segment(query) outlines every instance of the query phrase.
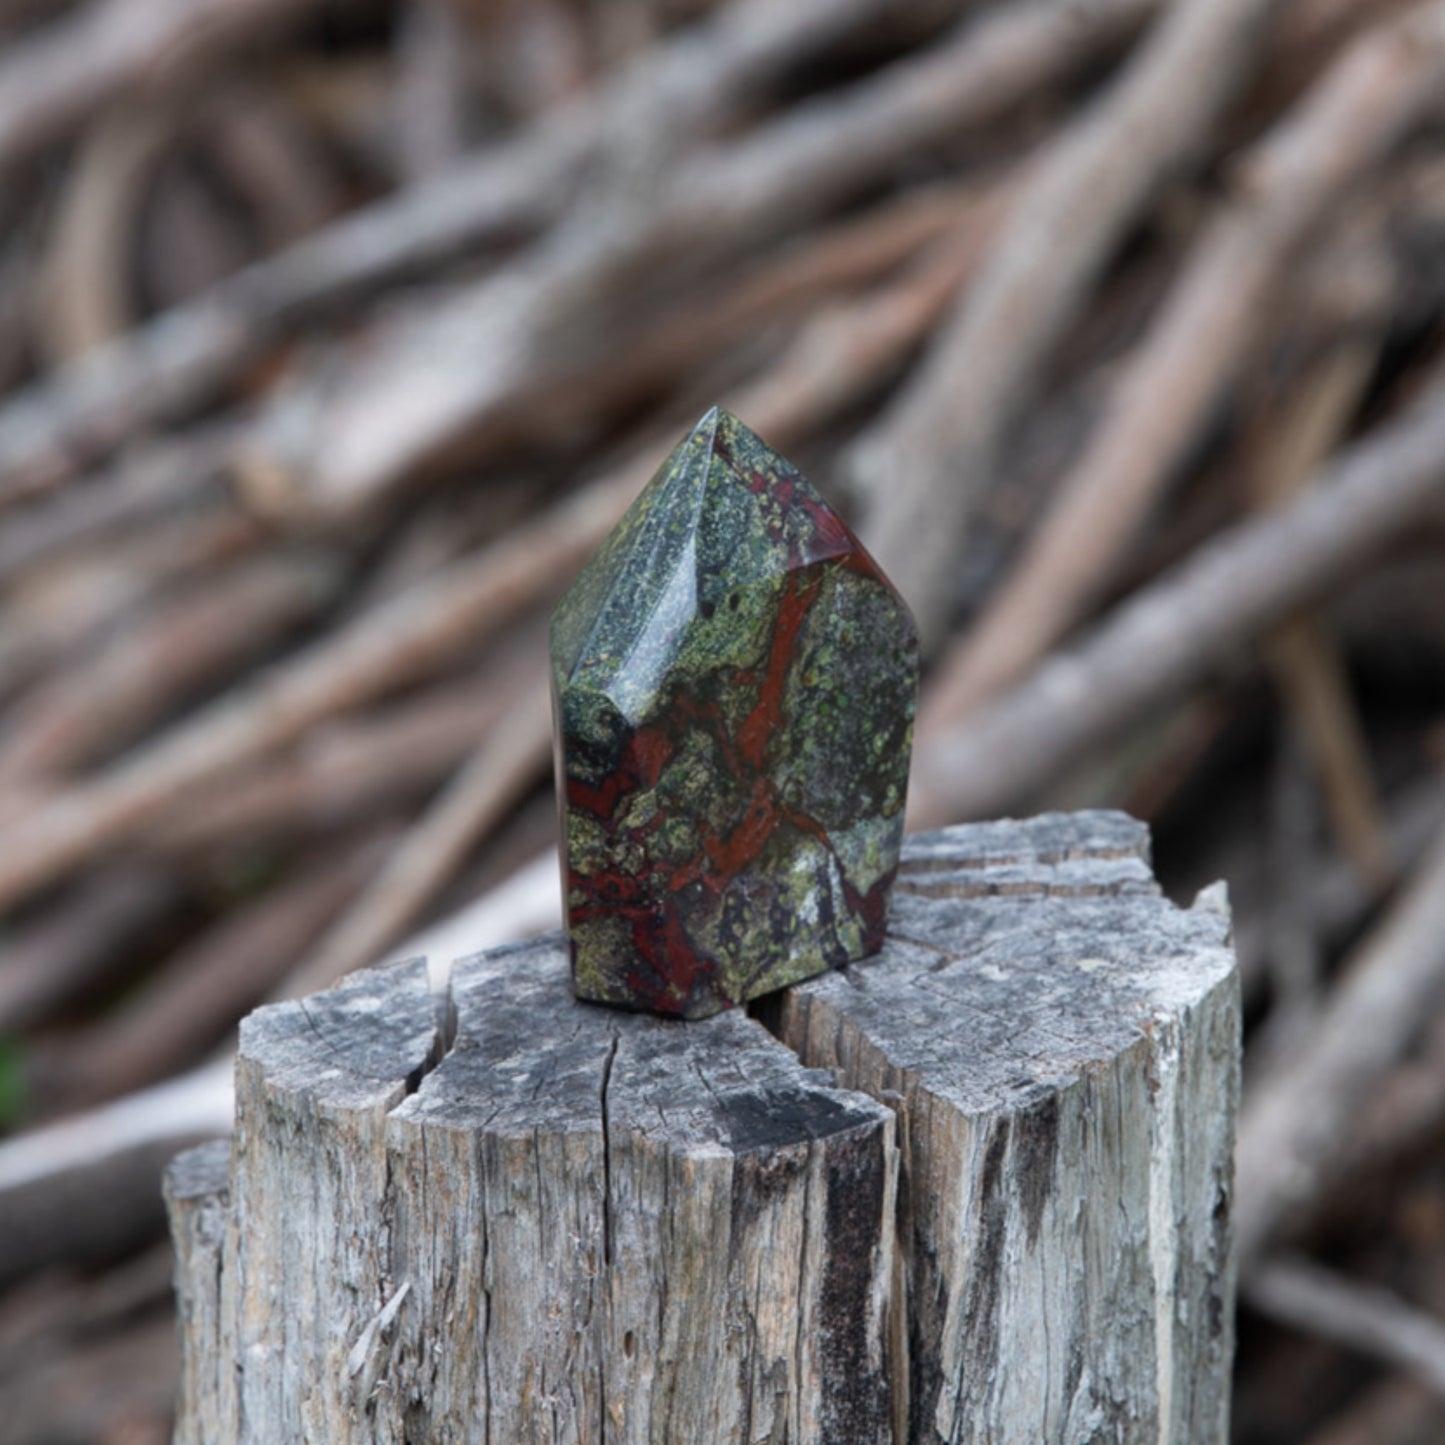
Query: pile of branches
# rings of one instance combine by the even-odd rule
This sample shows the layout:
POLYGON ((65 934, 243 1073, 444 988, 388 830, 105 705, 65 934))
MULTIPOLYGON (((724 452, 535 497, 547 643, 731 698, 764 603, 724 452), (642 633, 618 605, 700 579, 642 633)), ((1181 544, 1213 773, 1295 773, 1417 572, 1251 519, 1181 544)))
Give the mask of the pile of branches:
POLYGON ((321 986, 496 885, 552 843, 545 613, 678 436, 718 401, 797 462, 843 509, 915 607, 928 653, 909 812, 914 827, 1045 806, 1122 805, 1154 822, 1166 879, 1232 882, 1250 1023, 1236 1209, 1242 1302, 1238 1440, 1404 1443, 1445 1429, 1445 1178, 1428 1156, 1445 1131, 1445 1030, 1429 1022, 1445 990, 1445 629, 1445 0, 547 0, 509 5, 478 0, 0 0, 0 1095, 14 1139, 0 1147, 0 1279, 0 1378, 17 1438, 166 1438, 173 1365, 155 1189, 159 1159, 225 1117, 224 1065, 204 1065, 256 1002, 321 986))

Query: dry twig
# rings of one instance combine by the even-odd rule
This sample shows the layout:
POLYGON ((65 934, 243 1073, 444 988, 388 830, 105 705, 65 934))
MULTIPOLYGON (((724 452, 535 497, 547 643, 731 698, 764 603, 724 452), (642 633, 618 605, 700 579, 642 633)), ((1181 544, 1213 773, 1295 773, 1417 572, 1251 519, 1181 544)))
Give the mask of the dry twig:
POLYGON ((934 11, 936 0, 830 0, 740 0, 647 53, 604 85, 513 138, 421 184, 351 214, 314 236, 251 267, 194 303, 168 313, 0 407, 0 505, 67 480, 151 422, 193 408, 214 394, 275 339, 322 311, 395 279, 544 224, 565 210, 590 166, 602 157, 618 158, 643 141, 676 145, 727 120, 775 79, 858 30, 882 20, 904 25, 934 11))
MULTIPOLYGON (((216 703, 196 718, 157 738, 102 776, 16 823, 8 835, 20 848, 7 849, 0 829, 0 907, 50 882, 172 806, 187 790, 284 744, 313 725, 424 671, 535 604, 581 565, 635 495, 666 449, 658 444, 483 551, 374 608, 330 638, 312 647, 238 697, 216 703)), ((753 419, 768 432, 796 438, 888 372, 916 342, 936 306, 974 265, 993 216, 986 210, 963 216, 957 233, 939 242, 940 251, 878 298, 868 297, 829 319, 822 366, 816 339, 805 342, 814 361, 800 386, 795 359, 786 358, 770 386, 755 389, 768 410, 753 419)))
MULTIPOLYGON (((1267 644, 1270 662, 1294 727, 1320 777, 1335 837, 1367 882, 1378 891, 1393 877, 1393 861, 1371 770, 1366 742, 1350 693, 1343 660, 1333 638, 1317 616, 1303 616, 1282 624, 1267 644)), ((1256 475, 1257 498, 1262 506, 1284 505, 1319 467, 1340 438, 1360 401, 1377 361, 1378 346, 1364 341, 1335 351, 1308 372, 1299 398, 1275 432, 1276 445, 1266 447, 1256 475)))
MULTIPOLYGON (((138 454, 120 460, 109 469, 39 505, 9 514, 0 530, 0 586, 66 550, 102 537, 110 541, 127 528, 158 520, 185 506, 225 503, 217 480, 224 460, 235 448, 235 424, 227 420, 153 443, 138 454)), ((259 541, 259 525, 235 514, 220 520, 220 526, 251 531, 259 541)))
MULTIPOLYGON (((376 715, 347 719, 316 730, 278 758, 218 778, 198 796, 185 795, 150 824, 142 843, 169 858, 184 858, 198 849, 231 848, 327 831, 414 804, 459 765, 505 711, 518 692, 516 663, 510 658, 475 678, 431 688, 376 715)), ((546 645, 528 630, 526 635, 536 649, 546 645)))
POLYGON ((10 731, 0 748, 0 794, 34 792, 41 785, 125 744, 150 725, 165 719, 206 684, 228 676, 250 659, 261 655, 334 597, 341 579, 338 568, 326 557, 302 555, 258 560, 168 598, 135 621, 100 653, 79 661, 33 691, 12 710, 10 731))
POLYGON ((281 395, 255 441, 267 469, 293 478, 305 504, 327 516, 364 512, 464 439, 472 447, 488 427, 509 429, 519 406, 548 400, 559 370, 571 371, 584 341, 576 318, 586 317, 590 333, 609 332, 593 361, 610 364, 618 339, 597 321, 607 302, 680 254, 694 267, 746 241, 755 244, 855 196, 923 145, 994 120, 1043 85, 1075 70, 1130 32, 1151 7, 1143 0, 1042 0, 996 11, 955 31, 949 39, 854 84, 799 106, 729 145, 713 146, 634 191, 622 187, 594 205, 579 206, 573 219, 524 256, 431 313, 417 315, 364 357, 310 388, 281 395))
POLYGON ((1255 1309, 1289 1326, 1332 1341, 1408 1371, 1430 1384, 1437 1394, 1445 1395, 1445 1325, 1386 1291, 1349 1281, 1326 1269, 1302 1259, 1278 1258, 1261 1261, 1241 1275, 1241 1292, 1255 1309))
POLYGON ((319 0, 95 0, 13 49, 0 68, 0 167, 9 167, 33 150, 64 138, 100 108, 125 92, 177 85, 234 53, 236 47, 319 7, 319 0))
POLYGON ((1107 582, 1118 560, 1270 316, 1269 301, 1291 260, 1333 209, 1436 101, 1445 79, 1445 9, 1433 4, 1418 8, 1396 26, 1369 32, 1246 161, 1239 199, 1219 216, 1195 251, 1148 339, 1135 351, 1110 408, 1079 463, 1066 477, 1019 563, 980 621, 953 649, 931 694, 931 717, 957 717, 1019 676, 1057 640, 1107 582))
POLYGON ((119 865, 98 873, 37 919, 6 937, 4 969, 0 971, 0 1036, 17 1035, 106 982, 125 961, 125 948, 176 907, 181 891, 177 883, 154 865, 119 865))
POLYGON ((112 847, 192 787, 289 742, 312 725, 420 675, 464 646, 476 644, 580 566, 639 488, 642 478, 630 471, 594 484, 475 556, 384 603, 253 683, 142 745, 108 771, 62 795, 1 831, 20 851, 0 847, 0 907, 44 886, 76 865, 112 847))
POLYGON ((62 364, 125 331, 135 320, 130 286, 129 247, 144 187, 160 158, 173 142, 176 117, 169 105, 131 106, 86 136, 71 167, 66 172, 51 231, 44 272, 34 308, 33 329, 49 363, 62 364))
POLYGON ((1034 379, 1060 335, 1078 313, 1095 281, 1164 179, 1198 156, 1221 109, 1249 72, 1276 0, 1184 0, 1157 23, 1107 97, 1054 143, 1017 205, 983 275, 941 331, 917 377, 855 446, 852 462, 860 491, 872 500, 863 535, 885 568, 904 586, 929 646, 942 642, 956 547, 992 473, 1003 438, 1026 405, 1034 379))
POLYGON ((305 996, 329 985, 343 974, 376 961, 396 942, 456 871, 474 845, 539 779, 551 756, 549 696, 544 677, 529 682, 513 705, 395 851, 353 911, 341 919, 300 969, 285 980, 284 996, 305 996))
POLYGON ((170 959, 115 1011, 87 1029, 31 1054, 28 1064, 35 1091, 52 1108, 68 1109, 129 1093, 164 1078, 203 1055, 296 964, 369 877, 383 853, 385 840, 374 836, 340 847, 326 862, 301 866, 292 880, 273 889, 252 904, 235 909, 170 959))
POLYGON ((1334 1417, 1321 1430, 1310 1436, 1307 1445, 1425 1445, 1438 1434, 1442 1411, 1438 1398, 1412 1375, 1397 1375, 1370 1389, 1361 1400, 1334 1417))
POLYGON ((1399 1060, 1431 1010, 1445 994, 1445 840, 1443 836, 1423 861, 1401 898, 1355 953, 1310 1036, 1293 1058, 1262 1082, 1245 1102, 1239 1129, 1236 1239, 1245 1269, 1300 1209, 1313 1201, 1331 1177, 1349 1121, 1371 1087, 1399 1060))
POLYGON ((1018 686, 953 727, 920 740, 910 792, 911 826, 922 827, 1011 808, 1120 729, 1196 681, 1222 657, 1301 606, 1308 605, 1402 536, 1445 497, 1445 385, 1439 376, 1408 412, 1337 457, 1307 494, 1290 507, 1227 531, 1169 574, 1124 602, 1075 647, 1046 661, 1018 686))

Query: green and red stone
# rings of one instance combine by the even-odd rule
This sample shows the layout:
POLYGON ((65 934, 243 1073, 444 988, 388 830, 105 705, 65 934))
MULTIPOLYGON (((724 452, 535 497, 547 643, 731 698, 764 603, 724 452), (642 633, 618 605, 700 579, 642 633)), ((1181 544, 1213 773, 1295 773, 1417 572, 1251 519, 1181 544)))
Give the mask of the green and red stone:
POLYGON ((565 904, 578 997, 696 1019, 864 956, 881 947, 901 838, 918 670, 917 632, 905 604, 845 524, 793 467, 732 416, 715 408, 672 453, 559 604, 551 621, 551 653, 565 904))

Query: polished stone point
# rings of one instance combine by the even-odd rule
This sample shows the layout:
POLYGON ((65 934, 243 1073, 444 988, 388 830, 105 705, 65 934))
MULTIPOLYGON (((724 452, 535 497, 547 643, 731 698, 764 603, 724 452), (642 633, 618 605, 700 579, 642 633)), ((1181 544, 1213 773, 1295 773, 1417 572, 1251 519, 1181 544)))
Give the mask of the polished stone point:
POLYGON ((877 951, 883 941, 889 891, 898 863, 917 685, 918 637, 907 607, 850 530, 795 469, 733 416, 715 407, 671 454, 561 601, 550 626, 557 776, 563 839, 563 881, 575 993, 582 999, 698 1019, 877 951))

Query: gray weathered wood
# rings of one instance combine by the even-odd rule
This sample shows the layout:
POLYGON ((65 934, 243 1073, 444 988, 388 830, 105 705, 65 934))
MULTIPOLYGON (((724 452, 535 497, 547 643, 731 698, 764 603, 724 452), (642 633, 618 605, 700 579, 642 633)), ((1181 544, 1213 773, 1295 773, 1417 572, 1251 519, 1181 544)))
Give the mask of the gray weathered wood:
POLYGON ((183 1346, 180 1396, 183 1401, 215 1400, 221 1392, 221 1376, 231 1370, 231 1361, 222 1348, 223 1341, 229 1346, 229 1331, 222 1326, 223 1297, 230 1303, 229 1291, 223 1290, 220 1274, 227 1249, 225 1236, 233 1218, 230 1206, 230 1145, 226 1140, 212 1140, 186 1150, 172 1161, 165 1175, 164 1190, 176 1259, 175 1277, 178 1325, 183 1346))
POLYGON ((832 1069, 841 1083, 892 1103, 898 1111, 901 1160, 900 1243, 906 1292, 909 1440, 920 1442, 1224 1441, 1233 1339, 1232 1164, 1240 1046, 1238 989, 1222 891, 1184 912, 1160 897, 1147 863, 1147 831, 1122 815, 1080 814, 946 830, 914 841, 897 887, 885 957, 794 989, 780 1000, 776 1029, 805 1063, 832 1069))
POLYGON ((186 1361, 178 1440, 594 1442, 1223 1441, 1231 1348, 1230 1171, 1237 1076, 1238 999, 1222 904, 1179 910, 1157 895, 1141 827, 1115 814, 1081 814, 946 830, 909 842, 883 954, 778 996, 762 1009, 683 1025, 573 1002, 558 936, 462 961, 440 1005, 419 962, 359 974, 310 1001, 261 1009, 242 1028, 233 1152, 182 1155, 168 1180, 186 1361))

